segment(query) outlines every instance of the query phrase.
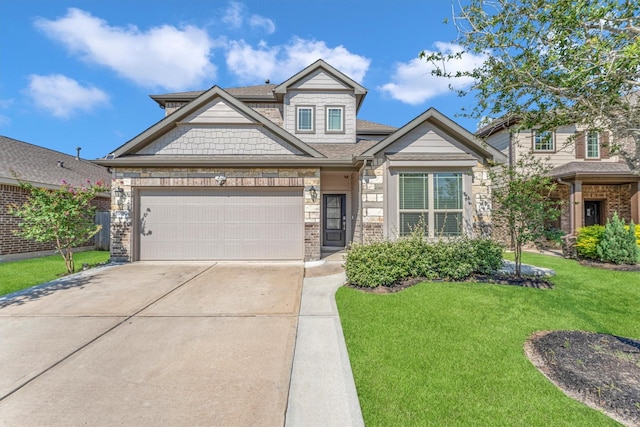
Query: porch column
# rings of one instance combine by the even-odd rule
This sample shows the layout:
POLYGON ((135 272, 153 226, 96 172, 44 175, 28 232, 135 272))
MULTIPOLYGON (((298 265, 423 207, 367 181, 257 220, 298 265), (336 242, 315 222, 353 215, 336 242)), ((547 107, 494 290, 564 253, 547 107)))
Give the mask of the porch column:
POLYGON ((573 222, 572 233, 575 233, 577 229, 584 226, 583 217, 584 210, 582 190, 582 181, 577 180, 574 182, 573 191, 574 191, 573 196, 573 215, 574 213, 573 222))
POLYGON ((631 218, 636 225, 640 222, 640 182, 632 184, 631 193, 631 218))

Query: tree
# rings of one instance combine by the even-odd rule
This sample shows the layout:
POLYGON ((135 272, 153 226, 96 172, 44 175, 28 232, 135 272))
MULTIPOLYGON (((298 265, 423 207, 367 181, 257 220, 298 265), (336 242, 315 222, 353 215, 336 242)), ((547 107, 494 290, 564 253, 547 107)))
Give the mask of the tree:
POLYGON ((497 227, 503 227, 508 230, 515 255, 516 275, 521 277, 521 257, 523 247, 528 243, 536 242, 546 235, 546 224, 560 215, 559 202, 551 198, 551 194, 556 188, 555 182, 548 174, 550 167, 540 159, 528 154, 521 157, 512 164, 495 165, 489 171, 489 175, 492 185, 492 226, 497 227))
POLYGON ((547 130, 563 125, 578 124, 594 130, 608 129, 612 134, 611 152, 620 154, 635 174, 640 174, 640 2, 626 0, 469 0, 468 5, 455 8, 453 21, 458 31, 457 43, 463 48, 459 53, 434 53, 422 52, 420 56, 436 66, 432 74, 452 78, 472 78, 474 83, 466 89, 456 91, 460 95, 475 94, 478 102, 474 108, 462 114, 474 118, 496 117, 517 119, 517 127, 523 130, 537 126, 547 130), (466 52, 486 57, 484 64, 469 71, 447 72, 447 60, 463 57, 466 52))
POLYGON ((83 244, 100 231, 101 226, 95 224, 94 217, 95 207, 91 205, 91 201, 99 194, 108 189, 99 181, 93 185, 88 180, 86 186, 75 187, 64 181, 62 186, 56 190, 41 188, 22 182, 21 187, 29 192, 28 200, 21 206, 11 205, 8 210, 23 221, 19 223, 20 230, 15 232, 22 237, 44 243, 53 242, 63 258, 68 273, 74 272, 73 248, 83 244))

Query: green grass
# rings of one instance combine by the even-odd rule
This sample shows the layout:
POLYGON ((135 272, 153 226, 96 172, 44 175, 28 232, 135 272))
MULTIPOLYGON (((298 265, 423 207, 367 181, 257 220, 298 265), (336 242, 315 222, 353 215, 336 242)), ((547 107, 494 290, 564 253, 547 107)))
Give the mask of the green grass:
POLYGON ((537 426, 618 425, 613 420, 566 396, 537 371, 524 355, 523 344, 532 333, 542 330, 584 330, 640 338, 640 273, 606 271, 581 266, 574 261, 534 254, 525 254, 523 262, 556 269, 555 289, 547 290, 469 283, 423 283, 398 293, 384 295, 363 293, 350 288, 339 288, 336 297, 366 426, 387 426, 518 425, 537 426))
MULTIPOLYGON (((66 268, 63 258, 59 255, 0 263, 0 295, 4 295, 24 289, 58 278, 66 273, 66 268)), ((87 251, 75 253, 74 257, 76 272, 82 268, 83 263, 87 263, 91 266, 107 262, 111 256, 108 251, 87 251)))

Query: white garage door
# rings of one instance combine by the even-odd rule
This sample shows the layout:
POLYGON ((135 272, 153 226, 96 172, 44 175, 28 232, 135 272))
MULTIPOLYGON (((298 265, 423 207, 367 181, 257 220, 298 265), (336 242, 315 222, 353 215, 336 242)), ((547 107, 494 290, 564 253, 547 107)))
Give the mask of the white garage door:
POLYGON ((139 190, 139 201, 138 246, 140 260, 302 260, 304 255, 304 204, 302 188, 280 188, 238 189, 221 187, 199 190, 183 189, 139 190))

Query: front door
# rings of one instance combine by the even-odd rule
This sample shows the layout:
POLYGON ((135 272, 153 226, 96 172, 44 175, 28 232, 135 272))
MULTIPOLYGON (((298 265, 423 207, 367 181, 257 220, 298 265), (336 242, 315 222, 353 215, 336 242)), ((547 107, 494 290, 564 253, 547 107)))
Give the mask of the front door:
POLYGON ((601 224, 600 220, 601 220, 601 201, 584 201, 584 210, 585 226, 589 226, 599 224, 601 224))
POLYGON ((323 199, 323 246, 344 247, 346 242, 346 196, 343 194, 324 194, 323 199))

